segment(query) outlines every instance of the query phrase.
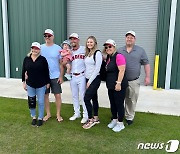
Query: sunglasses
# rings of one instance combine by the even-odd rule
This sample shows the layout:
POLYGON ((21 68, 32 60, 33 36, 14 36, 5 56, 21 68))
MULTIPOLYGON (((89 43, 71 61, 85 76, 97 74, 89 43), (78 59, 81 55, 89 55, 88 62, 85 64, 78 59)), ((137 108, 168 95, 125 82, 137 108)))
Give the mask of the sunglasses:
POLYGON ((105 46, 105 49, 112 48, 112 46, 110 44, 109 46, 105 46))
POLYGON ((44 34, 45 39, 47 37, 49 38, 53 35, 50 35, 44 34))

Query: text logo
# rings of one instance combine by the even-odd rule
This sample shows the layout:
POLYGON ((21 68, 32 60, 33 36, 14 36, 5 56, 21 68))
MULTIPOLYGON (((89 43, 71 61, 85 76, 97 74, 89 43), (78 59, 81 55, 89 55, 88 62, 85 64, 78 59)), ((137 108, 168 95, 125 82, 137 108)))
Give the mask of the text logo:
POLYGON ((177 140, 170 140, 166 143, 139 143, 137 149, 144 150, 160 150, 165 149, 166 152, 176 152, 178 149, 179 145, 179 141, 177 140))
POLYGON ((167 143, 167 144, 165 148, 166 152, 176 152, 178 150, 179 142, 178 140, 169 140, 167 143))

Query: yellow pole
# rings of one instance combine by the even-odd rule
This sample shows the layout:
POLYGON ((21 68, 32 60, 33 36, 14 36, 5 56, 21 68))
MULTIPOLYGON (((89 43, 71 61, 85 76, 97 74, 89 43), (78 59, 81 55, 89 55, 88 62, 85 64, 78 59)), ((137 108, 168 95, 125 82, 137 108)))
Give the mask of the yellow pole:
POLYGON ((157 86, 158 74, 159 60, 159 55, 156 55, 155 58, 155 63, 154 74, 154 78, 153 89, 156 90, 157 90, 157 86))

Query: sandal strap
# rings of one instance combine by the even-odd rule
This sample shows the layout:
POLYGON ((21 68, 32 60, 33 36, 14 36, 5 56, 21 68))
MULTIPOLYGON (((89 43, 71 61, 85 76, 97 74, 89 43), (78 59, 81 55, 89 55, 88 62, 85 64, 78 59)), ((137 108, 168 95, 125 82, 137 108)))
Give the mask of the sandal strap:
POLYGON ((83 128, 86 129, 90 128, 95 125, 95 124, 93 119, 89 119, 87 123, 83 125, 83 128))

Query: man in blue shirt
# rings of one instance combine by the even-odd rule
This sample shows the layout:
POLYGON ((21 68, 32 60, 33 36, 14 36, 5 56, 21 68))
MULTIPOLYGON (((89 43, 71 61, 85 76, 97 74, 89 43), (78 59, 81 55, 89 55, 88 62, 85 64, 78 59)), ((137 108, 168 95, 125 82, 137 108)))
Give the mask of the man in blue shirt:
POLYGON ((59 52, 61 49, 62 48, 58 45, 54 43, 54 32, 50 29, 46 29, 44 34, 45 44, 42 44, 41 47, 41 55, 45 57, 47 60, 49 68, 50 78, 50 89, 49 87, 46 91, 45 98, 45 107, 47 114, 43 119, 45 121, 46 121, 50 118, 51 118, 50 108, 49 97, 50 90, 51 88, 51 92, 54 94, 56 102, 57 114, 56 112, 57 121, 60 122, 63 120, 63 119, 60 114, 61 108, 61 102, 62 104, 61 97, 62 90, 61 87, 61 83, 63 82, 63 78, 64 70, 61 64, 61 57, 59 52))

